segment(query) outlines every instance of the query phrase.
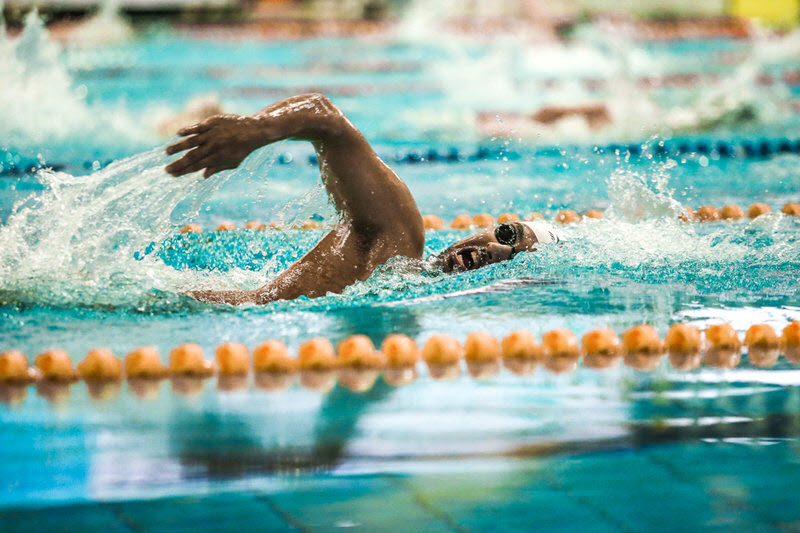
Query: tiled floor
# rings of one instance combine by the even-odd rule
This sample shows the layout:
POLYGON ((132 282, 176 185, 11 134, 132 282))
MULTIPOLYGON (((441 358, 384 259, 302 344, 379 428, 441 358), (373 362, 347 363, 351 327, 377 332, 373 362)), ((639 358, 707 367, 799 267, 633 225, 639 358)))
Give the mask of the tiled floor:
POLYGON ((416 474, 355 476, 311 475, 284 478, 278 489, 254 481, 252 489, 148 500, 69 504, 37 509, 8 509, 0 512, 0 529, 4 532, 46 532, 131 531, 137 532, 294 531, 314 532, 337 531, 457 531, 645 531, 714 531, 783 532, 796 531, 800 522, 800 507, 796 506, 795 489, 800 483, 800 445, 797 441, 753 442, 715 442, 669 444, 638 449, 524 459, 490 459, 477 471, 447 467, 416 474))

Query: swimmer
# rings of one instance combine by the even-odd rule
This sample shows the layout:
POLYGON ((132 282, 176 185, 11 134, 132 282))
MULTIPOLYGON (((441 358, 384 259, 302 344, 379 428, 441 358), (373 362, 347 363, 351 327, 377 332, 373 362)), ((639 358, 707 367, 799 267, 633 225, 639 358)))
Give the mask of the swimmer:
POLYGON ((509 112, 494 112, 482 111, 476 115, 477 127, 484 135, 491 136, 507 137, 512 132, 525 132, 537 126, 551 126, 567 117, 579 117, 585 120, 591 130, 599 130, 612 123, 611 113, 605 103, 588 103, 588 104, 569 106, 546 106, 531 114, 525 114, 509 112))
MULTIPOLYGON (((307 253, 272 281, 254 291, 188 291, 188 295, 200 301, 236 305, 246 303, 264 304, 276 300, 290 300, 302 296, 311 298, 339 292, 353 283, 367 279, 378 266, 396 255, 421 260, 424 248, 425 234, 422 217, 408 188, 378 156, 361 133, 329 99, 319 94, 308 94, 289 98, 269 106, 252 116, 219 115, 180 130, 178 134, 184 138, 165 149, 168 154, 186 153, 165 168, 175 177, 202 170, 205 178, 223 170, 236 168, 251 152, 263 146, 285 139, 310 141, 316 149, 323 185, 342 220, 307 253)), ((541 245, 560 241, 557 233, 544 222, 509 222, 485 230, 450 246, 432 262, 445 272, 470 270, 509 259, 521 252, 534 251, 541 245)))

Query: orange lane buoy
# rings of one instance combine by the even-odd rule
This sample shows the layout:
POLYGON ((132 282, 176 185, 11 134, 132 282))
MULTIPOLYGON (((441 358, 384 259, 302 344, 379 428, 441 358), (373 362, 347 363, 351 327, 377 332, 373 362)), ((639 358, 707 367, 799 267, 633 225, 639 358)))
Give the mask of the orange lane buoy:
POLYGON ((34 363, 44 379, 55 381, 73 381, 77 376, 76 371, 73 369, 72 362, 69 356, 65 351, 58 349, 51 349, 38 354, 35 359, 34 363))
POLYGON ((122 362, 107 348, 96 348, 89 351, 86 356, 77 366, 77 372, 79 377, 87 381, 117 381, 122 379, 122 362))
POLYGON ((783 329, 780 341, 786 358, 795 363, 800 363, 800 322, 798 321, 791 322, 783 329))
POLYGON ((657 332, 652 326, 645 324, 641 324, 632 327, 625 331, 622 336, 623 345, 625 349, 624 358, 625 365, 640 371, 651 371, 657 367, 663 354, 663 346, 657 332))
POLYGON ((248 229, 256 231, 261 231, 266 229, 267 228, 266 224, 256 221, 248 221, 244 226, 245 229, 248 229))
POLYGON ((785 204, 782 208, 781 212, 786 215, 791 216, 800 216, 800 203, 789 202, 785 204))
POLYGON ((544 358, 544 348, 537 343, 534 335, 526 330, 517 330, 512 332, 503 339, 501 344, 502 354, 505 359, 514 359, 531 360, 535 362, 544 358))
POLYGON ((544 220, 544 216, 541 213, 537 212, 531 212, 525 217, 524 221, 544 220))
POLYGON ((547 332, 542 335, 542 343, 545 350, 545 354, 549 356, 578 357, 580 353, 577 341, 574 335, 569 329, 563 328, 558 328, 547 332))
POLYGON ((771 212, 771 207, 764 203, 760 202, 756 202, 749 207, 747 213, 748 218, 754 219, 761 215, 771 212))
POLYGON ((427 364, 446 365, 458 364, 462 357, 463 353, 463 349, 456 339, 448 335, 442 334, 437 334, 429 338, 423 346, 422 357, 427 364))
POLYGON ((337 349, 339 366, 361 369, 382 369, 386 363, 384 355, 380 352, 376 350, 371 340, 366 335, 352 335, 338 343, 337 349))
POLYGON ((220 232, 221 231, 228 231, 235 230, 236 226, 231 222, 222 222, 216 229, 216 231, 220 232))
POLYGON ((425 215, 423 219, 424 228, 427 230, 439 230, 443 228, 444 224, 443 220, 439 217, 434 215, 425 215))
POLYGON ((701 348, 701 334, 700 330, 690 325, 681 323, 676 323, 671 326, 666 334, 664 343, 666 348, 669 352, 699 352, 701 348))
POLYGON ((16 350, 12 350, 0 353, 0 382, 11 383, 26 383, 32 381, 35 377, 35 372, 29 366, 28 358, 21 352, 16 350))
POLYGON ((473 223, 479 228, 488 228, 494 226, 495 223, 494 218, 491 214, 485 213, 481 213, 476 215, 473 219, 473 223))
POLYGON ((748 349, 748 358, 750 362, 757 366, 766 367, 772 366, 777 360, 779 356, 779 348, 780 342, 778 337, 773 328, 767 324, 753 324, 746 332, 744 342, 748 349))
POLYGON ((461 372, 459 363, 463 355, 463 349, 456 339, 444 334, 437 334, 429 338, 424 345, 422 351, 422 357, 428 368, 430 376, 434 379, 444 380, 445 379, 452 379, 459 376, 461 372))
POLYGON ((696 220, 696 215, 693 209, 688 206, 684 206, 682 212, 678 215, 678 219, 684 222, 690 222, 696 220))
POLYGON ((623 333, 622 338, 623 344, 626 352, 631 353, 661 353, 663 348, 659 335, 653 326, 646 324, 640 324, 630 328, 623 333))
POLYGON ((705 336, 708 346, 705 352, 705 361, 708 365, 719 368, 734 368, 740 362, 741 356, 741 342, 735 329, 728 324, 710 325, 705 330, 705 336))
POLYGON ((547 332, 542 335, 542 344, 544 348, 545 356, 543 363, 546 368, 555 373, 561 373, 574 371, 577 367, 580 351, 578 345, 577 340, 572 332, 565 328, 559 328, 547 332))
POLYGON ((253 351, 253 366, 255 372, 272 373, 292 373, 297 371, 297 361, 290 357, 287 347, 283 342, 275 340, 269 340, 256 347, 253 351))
POLYGON ((561 224, 569 224, 579 222, 580 218, 578 214, 574 210, 566 209, 559 212, 556 216, 556 221, 561 224))
POLYGON ((463 214, 455 217, 449 226, 454 229, 469 229, 474 224, 471 216, 463 214))
POLYGON ((244 344, 237 342, 227 342, 218 346, 215 351, 216 363, 220 375, 239 376, 248 374, 250 367, 250 360, 248 348, 244 344))
POLYGON ((384 339, 381 346, 381 351, 386 358, 388 367, 412 367, 416 365, 420 357, 419 349, 415 341, 406 335, 398 334, 391 334, 384 339))
POLYGON ((603 213, 601 210, 595 209, 591 209, 583 213, 582 218, 601 219, 603 218, 603 213))
POLYGON ((701 334, 700 330, 692 326, 680 323, 676 323, 671 326, 665 337, 665 346, 668 352, 669 361, 672 366, 678 370, 690 370, 699 367, 701 362, 701 334))
MULTIPOLYGON (((125 360, 125 372, 127 378, 144 378, 145 380, 151 378, 161 378, 165 376, 166 372, 166 368, 162 365, 159 353, 154 347, 148 346, 144 346, 135 349, 126 355, 125 360)), ((150 389, 145 383, 141 388, 150 389)))
POLYGON ((600 369, 609 368, 617 365, 622 354, 623 348, 621 341, 615 332, 609 328, 603 328, 590 331, 583 335, 582 339, 582 343, 584 354, 584 365, 589 368, 600 369))
POLYGON ((483 331, 477 331, 469 334, 464 345, 464 357, 467 362, 487 362, 498 361, 501 357, 501 345, 496 338, 483 331))
POLYGON ((735 329, 728 324, 710 325, 705 330, 705 335, 706 339, 711 346, 719 348, 729 348, 737 350, 741 348, 741 342, 735 329))
POLYGON ((322 371, 330 371, 337 368, 338 362, 332 345, 328 339, 319 337, 308 340, 299 347, 298 354, 298 365, 301 370, 322 371))
POLYGON ((721 219, 721 215, 718 209, 713 206, 705 205, 697 209, 696 214, 696 219, 705 222, 717 221, 721 219))
POLYGON ((197 343, 184 343, 177 346, 170 351, 168 360, 169 372, 172 376, 190 376, 203 377, 213 375, 213 367, 211 363, 205 360, 203 349, 197 343))
POLYGON ((727 205, 723 206, 720 213, 721 219, 726 220, 738 220, 744 217, 744 213, 742 209, 738 205, 732 204, 727 205))
POLYGON ((195 223, 191 223, 184 226, 179 229, 179 233, 201 233, 203 228, 199 225, 195 223))
POLYGON ((619 338, 615 332, 609 328, 604 328, 593 330, 583 335, 582 340, 583 349, 585 354, 620 355, 622 352, 622 345, 619 338))
POLYGON ((509 222, 518 222, 521 218, 515 213, 510 212, 506 212, 501 214, 497 218, 497 224, 501 224, 509 222))

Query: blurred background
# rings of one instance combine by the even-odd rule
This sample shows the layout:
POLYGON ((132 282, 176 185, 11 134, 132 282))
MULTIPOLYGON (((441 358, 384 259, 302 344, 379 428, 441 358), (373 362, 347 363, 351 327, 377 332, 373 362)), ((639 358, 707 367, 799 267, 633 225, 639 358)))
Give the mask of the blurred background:
MULTIPOLYGON (((114 0, 110 2, 77 0, 59 1, 8 0, 5 7, 7 20, 19 21, 22 14, 34 6, 51 19, 67 19, 83 17, 99 9, 105 4, 112 4, 123 14, 137 21, 160 16, 182 21, 226 22, 292 20, 310 21, 328 19, 345 21, 350 20, 392 21, 402 16, 415 0, 147 0, 114 0)), ((798 2, 794 0, 712 0, 701 2, 686 0, 627 0, 610 3, 603 0, 558 0, 554 1, 532 0, 494 2, 485 0, 451 2, 448 10, 452 16, 476 16, 494 18, 512 17, 518 20, 546 22, 549 18, 564 24, 578 19, 611 13, 643 20, 661 20, 691 17, 734 17, 753 18, 767 24, 784 27, 795 26, 798 21, 798 2)), ((449 2, 437 2, 443 6, 449 2)))

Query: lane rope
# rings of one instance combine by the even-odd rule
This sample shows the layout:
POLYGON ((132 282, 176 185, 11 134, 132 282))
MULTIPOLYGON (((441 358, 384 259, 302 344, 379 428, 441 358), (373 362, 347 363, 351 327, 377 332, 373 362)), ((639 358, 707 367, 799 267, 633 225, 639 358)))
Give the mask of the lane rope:
POLYGON ((45 391, 63 390, 76 381, 85 381, 91 392, 114 390, 125 379, 134 391, 158 391, 158 381, 171 377, 175 392, 188 393, 202 391, 204 380, 216 376, 220 390, 237 390, 249 387, 248 376, 253 374, 256 387, 271 390, 288 388, 299 375, 302 386, 323 391, 330 390, 337 382, 353 391, 362 392, 372 387, 380 374, 389 385, 400 386, 416 381, 421 360, 433 379, 449 379, 461 376, 464 362, 468 373, 474 379, 492 378, 499 373, 501 364, 516 375, 531 375, 539 365, 556 374, 576 371, 581 361, 584 368, 600 370, 618 367, 621 361, 629 368, 642 372, 651 372, 660 366, 665 356, 674 370, 689 371, 705 366, 720 369, 736 368, 745 353, 751 366, 768 369, 777 363, 781 354, 791 363, 800 365, 800 321, 792 321, 779 334, 768 324, 752 324, 742 338, 730 324, 709 325, 704 331, 685 323, 673 323, 662 340, 653 326, 646 324, 634 325, 619 336, 610 328, 595 329, 584 334, 580 342, 569 329, 561 328, 544 332, 540 342, 527 330, 515 330, 500 340, 484 331, 471 332, 462 343, 450 335, 434 334, 420 348, 414 339, 400 334, 392 334, 384 338, 378 350, 366 335, 351 335, 334 347, 330 340, 320 337, 310 339, 300 345, 294 358, 283 341, 269 340, 250 350, 241 342, 226 342, 216 348, 214 361, 207 360, 202 347, 195 343, 182 343, 170 350, 167 365, 155 347, 139 346, 120 359, 107 348, 93 348, 75 367, 65 350, 49 349, 37 354, 32 365, 24 353, 14 350, 0 353, 0 400, 11 403, 24 397, 24 388, 34 383, 45 391))
MULTIPOLYGON (((522 152, 502 146, 480 145, 474 149, 453 147, 426 147, 381 154, 383 160, 397 164, 454 163, 496 160, 505 162, 530 157, 562 157, 568 155, 613 155, 623 157, 639 157, 649 155, 658 157, 695 156, 707 156, 713 159, 738 158, 761 159, 783 154, 800 154, 800 138, 777 137, 771 138, 720 140, 702 138, 696 139, 674 139, 643 143, 611 143, 603 145, 561 145, 533 147, 528 151, 522 152)), ((40 159, 25 156, 6 150, 0 150, 0 176, 30 174, 47 167, 58 171, 67 169, 70 165, 64 162, 43 163, 40 159)), ((304 160, 311 165, 317 165, 317 156, 312 154, 305 157, 297 156, 290 152, 283 152, 276 157, 276 163, 283 165, 294 164, 304 160)), ((82 161, 82 167, 86 170, 97 170, 111 163, 112 159, 82 161)))
MULTIPOLYGON (((544 220, 545 216, 538 212, 531 212, 523 219, 517 213, 505 212, 495 216, 486 212, 474 215, 462 214, 455 216, 446 228, 444 219, 436 215, 429 214, 423 216, 423 222, 426 230, 441 230, 445 229, 464 230, 485 229, 501 223, 520 221, 544 220)), ((734 221, 746 218, 753 219, 773 211, 772 207, 763 202, 755 202, 746 211, 736 204, 728 204, 719 208, 708 205, 700 206, 696 210, 686 206, 678 218, 686 222, 703 222, 734 221)), ((257 221, 250 221, 243 225, 241 229, 256 231, 294 229, 312 230, 325 228, 324 224, 317 220, 309 219, 301 223, 286 225, 279 222, 264 223, 257 221)), ((557 212, 552 221, 562 224, 570 224, 592 219, 601 219, 605 216, 601 209, 590 209, 580 214, 573 209, 564 209, 557 212)), ((781 213, 787 216, 800 216, 800 202, 787 202, 781 209, 781 213)), ((177 231, 184 234, 203 233, 204 229, 198 223, 190 223, 180 227, 177 231)), ((232 222, 227 221, 217 225, 215 232, 233 231, 240 229, 232 222)))

